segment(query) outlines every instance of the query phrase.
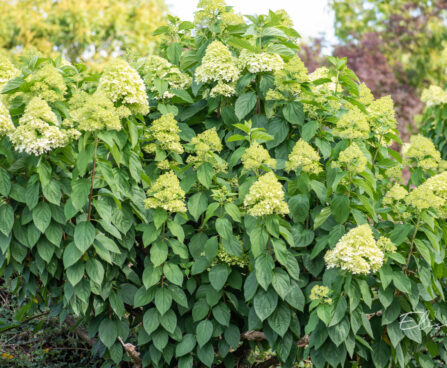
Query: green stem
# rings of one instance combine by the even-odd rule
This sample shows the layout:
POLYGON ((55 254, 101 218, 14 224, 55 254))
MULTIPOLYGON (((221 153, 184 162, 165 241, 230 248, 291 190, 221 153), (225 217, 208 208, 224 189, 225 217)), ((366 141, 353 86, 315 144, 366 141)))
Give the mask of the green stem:
POLYGON ((94 179, 95 175, 96 165, 97 149, 98 145, 98 139, 96 136, 95 141, 95 143, 94 154, 92 172, 91 177, 91 184, 89 196, 88 212, 88 216, 87 221, 90 221, 91 219, 91 212, 93 193, 94 179))

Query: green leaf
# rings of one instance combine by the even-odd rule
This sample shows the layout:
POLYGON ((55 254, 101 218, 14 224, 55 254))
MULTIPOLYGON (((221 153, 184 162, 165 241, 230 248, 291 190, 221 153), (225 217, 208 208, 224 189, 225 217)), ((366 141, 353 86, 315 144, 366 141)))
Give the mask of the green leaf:
POLYGON ((230 316, 231 314, 229 309, 225 304, 221 303, 220 303, 215 307, 214 307, 212 311, 213 315, 217 322, 224 326, 229 326, 230 316))
POLYGON ((314 224, 313 229, 315 230, 318 228, 327 220, 331 213, 331 208, 329 207, 323 208, 314 220, 314 224))
POLYGON ((283 337, 287 331, 290 325, 291 319, 291 313, 289 309, 286 304, 281 303, 278 307, 268 319, 268 324, 279 336, 283 337))
POLYGON ((289 132, 289 124, 284 120, 277 118, 275 118, 268 122, 267 131, 268 134, 274 137, 274 139, 266 143, 266 147, 269 149, 276 147, 282 143, 286 138, 289 132))
POLYGON ((67 245, 67 246, 64 251, 63 258, 63 263, 66 270, 68 268, 77 262, 82 256, 83 252, 78 249, 73 242, 72 242, 67 245))
POLYGON ((341 344, 345 341, 348 336, 350 329, 350 325, 349 321, 347 317, 346 316, 343 320, 334 326, 329 327, 328 332, 329 336, 336 346, 342 345, 341 344))
POLYGON ((163 315, 169 310, 172 304, 172 296, 170 290, 169 290, 165 287, 160 287, 155 293, 155 305, 160 314, 163 315))
POLYGON ((73 286, 75 286, 80 282, 84 275, 84 266, 81 262, 77 262, 77 263, 71 266, 67 269, 66 268, 66 273, 68 280, 71 284, 73 286))
POLYGON ((183 282, 183 273, 180 269, 178 265, 168 262, 164 264, 163 268, 163 272, 167 279, 169 281, 176 285, 181 286, 182 286, 183 282))
POLYGON ((88 201, 90 190, 91 183, 89 179, 77 179, 72 185, 71 202, 75 210, 80 210, 88 201))
POLYGON ((197 325, 196 330, 197 344, 198 342, 199 347, 202 347, 211 339, 213 331, 213 323, 208 320, 203 320, 197 325))
POLYGON ((101 262, 93 258, 91 258, 86 262, 85 269, 86 267, 86 272, 90 279, 100 285, 102 282, 104 278, 104 268, 101 262))
POLYGON ((148 304, 152 301, 154 297, 154 293, 147 291, 145 287, 140 287, 137 291, 134 296, 133 304, 134 308, 138 308, 144 306, 148 304))
POLYGON ((170 91, 174 93, 174 94, 185 102, 192 104, 194 103, 194 101, 190 94, 187 91, 178 89, 171 89, 170 91))
POLYGON ((197 171, 197 177, 200 183, 207 188, 210 188, 214 174, 214 170, 212 166, 209 163, 205 162, 200 165, 197 171))
POLYGON ((53 180, 46 184, 48 185, 42 186, 42 191, 44 196, 49 202, 54 204, 56 205, 60 205, 61 192, 59 183, 57 181, 53 180))
POLYGON ((48 203, 42 202, 41 202, 33 209, 32 213, 33 221, 35 225, 39 230, 43 234, 48 227, 51 221, 51 209, 48 203))
POLYGON ((235 113, 238 119, 241 121, 252 111, 256 104, 257 100, 256 94, 252 92, 248 92, 239 96, 235 104, 235 113))
POLYGON ((114 311, 117 316, 121 319, 125 312, 124 302, 123 301, 119 294, 115 292, 112 292, 109 296, 109 301, 113 311, 114 311))
POLYGON ((236 222, 240 222, 241 220, 241 214, 239 208, 233 203, 226 203, 224 207, 225 208, 225 212, 236 222))
POLYGON ((205 193, 201 192, 199 192, 195 194, 189 199, 187 206, 189 212, 194 219, 196 221, 197 221, 202 213, 207 209, 208 203, 208 199, 205 193))
POLYGON ((0 205, 0 230, 4 235, 8 237, 10 235, 12 228, 14 224, 14 212, 11 206, 7 205, 0 205))
POLYGON ((75 228, 74 235, 74 241, 77 248, 83 253, 85 253, 93 243, 95 236, 95 229, 93 225, 89 222, 82 222, 77 224, 75 228))
POLYGON ((304 295, 302 292, 298 284, 296 283, 292 283, 292 285, 285 299, 289 305, 300 311, 304 311, 305 299, 304 295))
POLYGON ((165 330, 171 334, 173 334, 177 326, 177 317, 174 311, 170 310, 164 314, 160 319, 160 322, 162 326, 165 330))
POLYGON ((224 239, 230 239, 233 235, 233 231, 232 226, 229 220, 225 218, 218 218, 216 221, 216 229, 219 235, 224 239))
POLYGON ((46 239, 42 238, 37 244, 37 250, 39 255, 46 263, 50 263, 52 257, 54 253, 55 249, 54 245, 53 245, 48 241, 46 239))
POLYGON ((229 270, 226 264, 217 264, 210 270, 209 275, 209 279, 211 284, 216 291, 218 291, 222 289, 226 282, 228 278, 229 274, 229 270))
POLYGON ((143 325, 144 329, 148 335, 151 335, 158 327, 160 323, 159 318, 159 314, 155 308, 150 308, 152 309, 147 310, 144 315, 143 318, 143 325))
POLYGON ((172 63, 173 64, 177 65, 179 64, 180 58, 182 51, 182 45, 178 43, 174 43, 170 42, 167 48, 167 55, 168 61, 172 63))
POLYGON ((256 279, 257 277, 258 282, 264 290, 267 290, 273 279, 273 275, 274 263, 273 258, 268 254, 263 254, 255 260, 256 279))
POLYGON ((113 345, 116 340, 118 336, 118 330, 116 325, 114 321, 107 319, 103 319, 105 320, 102 320, 99 326, 99 337, 102 343, 108 348, 109 348, 113 345))
POLYGON ((54 222, 52 222, 48 227, 45 232, 45 235, 48 240, 54 245, 58 247, 59 247, 60 244, 62 239, 63 233, 62 227, 54 222))
POLYGON ((261 321, 266 320, 274 311, 277 305, 278 301, 278 297, 272 288, 269 288, 267 292, 261 289, 258 290, 254 298, 254 302, 253 303, 256 314, 261 321))
POLYGON ((305 116, 304 113, 302 104, 299 102, 288 102, 283 108, 282 110, 284 117, 287 121, 293 125, 303 125, 305 116))
POLYGON ((26 82, 23 78, 19 77, 17 77, 8 81, 8 82, 1 91, 2 94, 9 94, 17 92, 26 82))
POLYGON ((193 350, 196 345, 196 340, 193 334, 185 334, 182 339, 176 346, 175 355, 177 358, 185 355, 189 353, 193 350))
POLYGON ((309 206, 309 201, 308 197, 302 194, 298 194, 290 198, 288 202, 289 207, 290 211, 290 215, 295 223, 301 223, 305 221, 309 214, 310 204, 309 206))
POLYGON ((277 268, 274 272, 273 276, 272 285, 275 291, 277 292, 281 299, 285 299, 290 290, 290 279, 288 275, 284 270, 277 268))
POLYGON ((206 365, 204 366, 211 367, 212 365, 214 360, 215 354, 213 346, 210 342, 209 344, 206 345, 197 349, 197 356, 202 363, 206 365))
POLYGON ((232 324, 225 329, 224 334, 225 341, 227 342, 232 349, 236 349, 238 347, 240 340, 240 335, 241 335, 238 327, 232 324))
POLYGON ((157 242, 153 244, 150 250, 150 257, 151 261, 154 266, 155 267, 159 266, 165 262, 167 258, 168 254, 168 246, 165 242, 159 241, 157 241, 157 242))
POLYGON ((345 195, 335 195, 331 202, 331 211, 336 221, 340 224, 342 224, 346 222, 350 214, 349 207, 350 202, 348 197, 345 195))
POLYGON ((8 173, 4 168, 0 168, 0 194, 5 197, 8 197, 11 189, 11 183, 10 178, 8 173))
POLYGON ((269 237, 267 232, 264 228, 259 226, 259 227, 254 228, 249 234, 250 241, 251 245, 251 250, 252 252, 254 257, 256 258, 263 254, 266 249, 268 238, 269 237))

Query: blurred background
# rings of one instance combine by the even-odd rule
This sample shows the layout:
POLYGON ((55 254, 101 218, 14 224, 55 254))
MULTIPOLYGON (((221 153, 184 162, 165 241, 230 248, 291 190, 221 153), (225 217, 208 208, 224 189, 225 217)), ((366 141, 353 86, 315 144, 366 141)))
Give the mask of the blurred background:
MULTIPOLYGON (((348 58, 348 65, 373 92, 376 98, 390 94, 395 102, 400 129, 404 141, 416 131, 423 105, 419 99, 423 89, 433 84, 443 87, 447 62, 447 0, 275 0, 228 0, 227 4, 233 6, 237 13, 252 14, 254 9, 259 13, 265 13, 270 9, 275 10, 284 9, 290 16, 297 31, 302 35, 300 55, 310 71, 326 63, 326 55, 348 58)), ((156 52, 157 37, 152 35, 153 31, 165 22, 169 13, 186 20, 192 20, 199 0, 0 0, 0 11, 3 16, 0 25, 0 49, 12 58, 24 53, 37 51, 45 55, 60 54, 70 62, 80 61, 99 65, 110 57, 127 53, 139 55, 156 52)))

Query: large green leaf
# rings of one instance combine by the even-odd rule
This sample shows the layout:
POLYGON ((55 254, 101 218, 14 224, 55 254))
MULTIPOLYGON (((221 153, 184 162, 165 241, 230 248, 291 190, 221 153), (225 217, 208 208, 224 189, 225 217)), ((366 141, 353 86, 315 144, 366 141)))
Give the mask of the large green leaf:
POLYGON ((77 224, 75 228, 74 235, 74 241, 76 246, 81 252, 85 253, 93 243, 95 236, 95 229, 93 225, 89 222, 82 222, 77 224))

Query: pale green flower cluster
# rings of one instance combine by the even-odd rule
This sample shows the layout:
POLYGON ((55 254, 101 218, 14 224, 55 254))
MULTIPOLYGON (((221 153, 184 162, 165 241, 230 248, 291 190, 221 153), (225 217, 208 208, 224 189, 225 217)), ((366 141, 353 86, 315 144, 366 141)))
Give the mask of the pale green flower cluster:
POLYGON ((364 224, 352 229, 339 240, 334 249, 328 251, 324 257, 328 268, 333 268, 338 267, 343 270, 347 270, 353 274, 366 274, 378 271, 382 266, 384 259, 384 253, 377 245, 372 233, 371 227, 367 224, 364 224))
POLYGON ((4 135, 8 135, 14 131, 15 127, 12 121, 9 111, 0 99, 0 137, 4 135))
POLYGON ((258 178, 258 179, 250 188, 249 193, 245 196, 244 205, 248 210, 248 214, 257 217, 273 214, 284 215, 289 213, 289 209, 287 204, 284 200, 284 192, 281 184, 278 180, 273 172, 269 172, 258 178))
POLYGON ((127 107, 123 106, 116 108, 114 104, 106 95, 103 91, 98 91, 91 95, 82 91, 76 91, 70 101, 70 108, 71 106, 70 116, 73 121, 77 122, 78 129, 84 131, 95 131, 104 129, 113 130, 122 130, 121 119, 130 115, 131 113, 127 107))
POLYGON ((230 191, 228 187, 226 186, 220 186, 219 188, 211 190, 212 194, 211 196, 213 200, 217 202, 222 205, 226 203, 230 203, 234 201, 233 197, 237 196, 237 194, 230 191))
POLYGON ((377 241, 377 245, 379 249, 380 249, 385 253, 395 253, 397 249, 393 242, 387 237, 381 236, 377 241))
POLYGON ((391 143, 391 140, 389 141, 383 139, 383 136, 391 132, 396 129, 397 123, 395 115, 394 104, 391 96, 385 96, 374 101, 368 106, 367 110, 371 117, 370 124, 372 131, 377 135, 379 140, 387 145, 391 143))
POLYGON ((177 122, 174 117, 172 113, 162 115, 159 119, 153 121, 146 136, 149 140, 156 141, 157 145, 163 150, 171 151, 180 154, 184 152, 182 144, 180 143, 180 139, 179 135, 180 129, 177 122))
POLYGON ((331 291, 328 287, 321 285, 315 285, 311 290, 310 296, 309 297, 311 301, 317 301, 331 305, 332 303, 332 297, 331 299, 329 295, 330 295, 331 291))
POLYGON ((313 86, 313 90, 316 92, 323 93, 323 94, 331 92, 335 92, 336 86, 336 84, 334 80, 330 77, 330 73, 328 68, 324 67, 320 67, 316 69, 315 70, 315 71, 309 74, 309 79, 312 83, 313 82, 320 79, 331 79, 331 82, 328 82, 320 84, 316 86, 313 86))
POLYGON ((179 212, 183 213, 186 212, 185 199, 185 193, 181 187, 177 175, 172 171, 160 175, 147 192, 148 197, 145 201, 145 207, 154 209, 156 208, 160 208, 170 212, 179 212))
POLYGON ((64 95, 67 90, 67 88, 63 78, 59 71, 50 63, 45 63, 35 72, 29 75, 25 78, 27 82, 31 84, 30 91, 32 94, 49 102, 60 101, 64 99, 64 95))
POLYGON ((290 59, 287 63, 285 63, 283 68, 275 71, 274 76, 275 85, 278 90, 283 93, 288 93, 294 95, 298 95, 301 90, 301 84, 308 81, 309 79, 308 71, 300 57, 296 55, 290 59))
POLYGON ((224 0, 200 0, 197 7, 201 10, 196 11, 194 20, 195 24, 204 27, 208 26, 211 23, 216 21, 219 16, 222 21, 224 25, 234 25, 239 24, 245 22, 242 16, 238 14, 234 13, 233 9, 228 10, 226 4, 224 0))
POLYGON ((223 263, 228 265, 232 267, 236 266, 237 267, 244 268, 248 266, 249 264, 249 258, 248 254, 244 253, 239 257, 228 254, 221 244, 219 244, 219 249, 215 259, 212 263, 211 265, 213 266, 218 263, 223 263))
POLYGON ((400 165, 396 165, 385 170, 385 177, 391 180, 398 181, 396 182, 401 182, 403 177, 402 174, 402 168, 400 165))
POLYGON ((241 158, 244 169, 256 171, 264 165, 272 168, 276 168, 276 160, 271 157, 268 151, 262 145, 255 141, 247 148, 241 158))
POLYGON ((35 96, 28 104, 25 109, 23 116, 19 119, 19 126, 8 136, 18 152, 25 152, 29 154, 40 155, 53 149, 65 146, 72 139, 78 138, 80 134, 77 130, 73 129, 64 130, 59 127, 58 119, 46 101, 35 96))
POLYGON ((221 159, 214 154, 219 152, 223 149, 222 144, 220 139, 215 128, 214 127, 203 132, 192 138, 191 143, 194 147, 194 154, 189 156, 187 159, 187 163, 193 163, 195 168, 198 168, 202 163, 207 162, 211 164, 216 170, 222 171, 226 169, 226 163, 221 159))
MULTIPOLYGON (((190 87, 193 79, 188 75, 180 71, 180 69, 163 58, 155 55, 153 55, 146 58, 142 70, 144 76, 144 80, 150 91, 157 93, 157 89, 154 85, 154 79, 160 79, 167 82, 169 89, 177 89, 184 90, 190 87)), ((162 96, 157 96, 163 98, 170 98, 175 95, 167 89, 162 96)))
POLYGON ((421 211, 425 209, 432 208, 437 210, 440 216, 444 218, 447 217, 447 172, 444 172, 431 177, 418 187, 412 190, 405 200, 410 205, 414 206, 417 210, 421 211))
POLYGON ((334 131, 334 135, 347 139, 368 139, 370 132, 370 125, 369 127, 367 116, 361 111, 356 107, 352 107, 347 113, 343 114, 336 124, 334 131))
POLYGON ((366 168, 367 163, 367 159, 359 147, 356 143, 352 143, 350 146, 339 154, 338 162, 337 162, 332 166, 339 167, 345 169, 354 175, 363 172, 366 168))
POLYGON ((292 151, 289 155, 285 167, 286 171, 292 171, 300 169, 304 172, 318 175, 322 170, 319 162, 321 158, 318 152, 309 144, 302 139, 299 139, 295 145, 292 151))
POLYGON ((428 89, 424 89, 422 93, 421 100, 421 101, 425 103, 427 107, 435 106, 437 105, 446 104, 447 102, 447 92, 445 91, 441 88, 439 86, 431 85, 428 89))
POLYGON ((107 63, 104 72, 99 81, 98 90, 102 92, 113 102, 120 102, 131 110, 135 114, 139 114, 146 115, 149 111, 149 106, 144 83, 137 71, 130 66, 127 62, 121 59, 113 59, 107 63))
POLYGON ((0 58, 0 89, 2 89, 6 85, 8 81, 19 76, 20 75, 20 71, 16 68, 14 66, 6 57, 2 56, 0 58))
POLYGON ((264 52, 260 53, 253 53, 248 51, 244 49, 241 53, 238 60, 239 64, 241 70, 247 69, 250 73, 271 72, 278 71, 284 66, 284 62, 281 57, 277 54, 273 54, 264 52))
POLYGON ((402 185, 398 184, 394 184, 387 192, 383 200, 383 204, 388 205, 392 205, 394 202, 403 200, 408 194, 408 192, 402 185))
POLYGON ((359 86, 359 96, 358 101, 364 105, 367 106, 373 103, 374 101, 374 97, 371 91, 366 85, 365 83, 361 83, 359 86))
POLYGON ((214 41, 207 47, 205 55, 202 60, 202 64, 196 69, 195 74, 196 80, 200 83, 219 82, 235 83, 239 77, 240 72, 237 66, 237 60, 231 53, 227 46, 219 41, 214 41))
POLYGON ((210 94, 211 97, 215 97, 220 96, 229 97, 233 96, 236 92, 234 85, 235 84, 227 84, 221 81, 218 81, 216 85, 211 89, 210 94))
POLYGON ((157 168, 159 168, 161 170, 170 170, 171 168, 171 163, 167 160, 163 160, 157 163, 157 168))
POLYGON ((439 151, 435 147, 432 141, 428 138, 421 135, 415 135, 410 138, 410 143, 403 146, 402 152, 406 159, 412 163, 414 162, 417 166, 425 170, 436 170, 441 160, 441 156, 439 151))

